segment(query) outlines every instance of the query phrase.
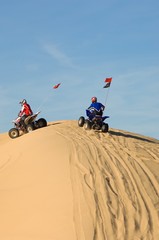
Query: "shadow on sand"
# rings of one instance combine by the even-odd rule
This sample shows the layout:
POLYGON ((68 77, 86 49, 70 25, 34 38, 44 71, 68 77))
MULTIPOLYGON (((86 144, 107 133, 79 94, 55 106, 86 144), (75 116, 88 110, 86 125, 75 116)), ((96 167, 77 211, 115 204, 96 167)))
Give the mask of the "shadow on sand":
POLYGON ((108 132, 112 135, 125 137, 130 138, 134 138, 135 139, 144 141, 153 143, 158 144, 159 142, 157 139, 150 139, 139 136, 134 135, 130 133, 129 134, 120 132, 116 132, 116 131, 111 130, 108 132))
POLYGON ((46 126, 48 127, 54 125, 62 124, 62 122, 53 122, 55 123, 50 123, 46 126))

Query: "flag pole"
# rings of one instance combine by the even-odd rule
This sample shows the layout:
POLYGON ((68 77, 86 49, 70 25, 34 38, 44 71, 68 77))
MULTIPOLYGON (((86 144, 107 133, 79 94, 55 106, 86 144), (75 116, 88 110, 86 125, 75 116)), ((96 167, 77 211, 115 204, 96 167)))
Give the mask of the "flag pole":
POLYGON ((40 111, 40 110, 48 100, 51 96, 51 94, 49 95, 44 99, 43 100, 41 104, 42 105, 39 105, 38 109, 37 107, 37 112, 40 111))
POLYGON ((104 106, 106 106, 106 103, 107 101, 110 88, 109 86, 106 96, 104 106))
MULTIPOLYGON (((50 97, 51 97, 52 93, 46 97, 41 104, 37 109, 37 111, 41 108, 42 108, 43 105, 47 102, 50 97)), ((53 89, 57 89, 61 84, 62 83, 59 83, 55 85, 54 84, 53 89)))

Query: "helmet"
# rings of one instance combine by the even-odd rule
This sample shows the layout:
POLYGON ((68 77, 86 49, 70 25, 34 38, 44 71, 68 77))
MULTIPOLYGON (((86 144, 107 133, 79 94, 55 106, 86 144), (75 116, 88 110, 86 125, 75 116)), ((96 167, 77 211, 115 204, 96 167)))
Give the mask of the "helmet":
POLYGON ((92 103, 98 102, 97 101, 97 97, 92 97, 91 99, 92 103))
POLYGON ((24 99, 20 101, 19 104, 24 105, 22 104, 27 103, 26 99, 24 99))

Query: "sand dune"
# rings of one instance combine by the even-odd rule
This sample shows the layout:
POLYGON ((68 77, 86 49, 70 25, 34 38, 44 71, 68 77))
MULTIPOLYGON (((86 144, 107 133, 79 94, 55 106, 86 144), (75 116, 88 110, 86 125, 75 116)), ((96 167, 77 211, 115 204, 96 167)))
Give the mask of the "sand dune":
POLYGON ((77 126, 77 121, 60 121, 51 123, 46 127, 24 135, 16 139, 10 139, 6 133, 0 135, 0 240, 159 240, 159 141, 155 139, 116 129, 110 129, 109 133, 94 132, 93 130, 87 131, 77 126))

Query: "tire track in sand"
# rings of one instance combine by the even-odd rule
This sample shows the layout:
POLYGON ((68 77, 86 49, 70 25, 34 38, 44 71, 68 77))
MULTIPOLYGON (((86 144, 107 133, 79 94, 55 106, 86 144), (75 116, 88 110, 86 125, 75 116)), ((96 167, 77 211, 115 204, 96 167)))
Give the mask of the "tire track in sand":
MULTIPOLYGON (((141 140, 134 138, 129 139, 122 136, 101 133, 90 131, 86 131, 71 124, 64 129, 59 125, 58 132, 70 142, 69 146, 71 149, 70 162, 71 176, 74 200, 74 211, 75 223, 79 239, 85 239, 89 240, 88 236, 92 236, 90 240, 123 239, 127 240, 144 239, 148 240, 152 239, 156 240, 159 239, 159 220, 155 205, 147 190, 151 189, 150 193, 153 195, 156 203, 159 195, 159 184, 153 174, 139 157, 139 153, 133 152, 140 147, 144 149, 144 145, 141 144, 141 140), (146 180, 149 184, 146 190, 146 180), (87 233, 89 228, 89 233, 87 233)), ((149 152, 153 160, 157 160, 157 156, 153 148, 153 144, 146 142, 146 146, 152 145, 149 152)))

